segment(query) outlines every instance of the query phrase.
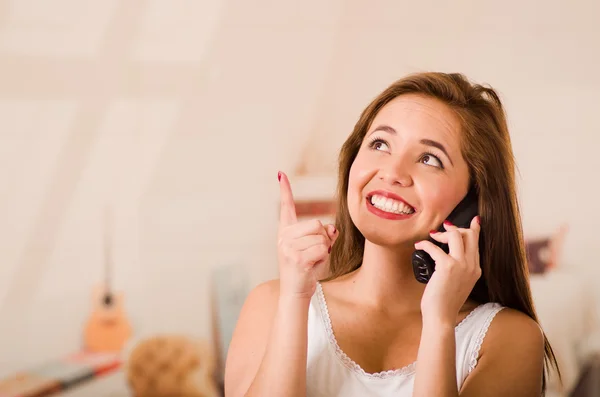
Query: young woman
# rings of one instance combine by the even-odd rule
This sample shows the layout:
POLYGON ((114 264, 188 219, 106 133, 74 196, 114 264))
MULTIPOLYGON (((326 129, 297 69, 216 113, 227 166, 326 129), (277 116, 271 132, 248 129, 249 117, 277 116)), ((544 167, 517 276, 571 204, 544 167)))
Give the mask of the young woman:
POLYGON ((494 89, 471 83, 461 74, 425 73, 408 76, 387 88, 364 111, 340 152, 336 225, 323 225, 317 221, 297 222, 291 189, 287 176, 280 172, 281 210, 278 250, 280 279, 264 283, 251 292, 243 308, 229 350, 225 377, 226 396, 334 396, 353 397, 540 396, 545 392, 545 371, 557 363, 537 320, 529 288, 519 210, 515 191, 514 160, 503 107, 494 89), (469 227, 458 227, 444 220, 468 193, 476 194, 479 215, 473 218, 469 227), (435 261, 435 271, 426 285, 415 280, 411 258, 415 248, 426 251, 435 261), (449 254, 428 241, 428 237, 449 246, 449 254), (326 280, 319 276, 323 265, 329 265, 326 280), (443 223, 444 231, 434 232, 443 223))

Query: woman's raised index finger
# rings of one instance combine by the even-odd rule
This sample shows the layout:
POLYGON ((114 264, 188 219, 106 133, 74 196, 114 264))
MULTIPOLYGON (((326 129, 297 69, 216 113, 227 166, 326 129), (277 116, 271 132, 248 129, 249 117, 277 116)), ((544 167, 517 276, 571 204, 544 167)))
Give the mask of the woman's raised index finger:
POLYGON ((287 226, 293 224, 297 222, 296 210, 292 192, 288 177, 285 173, 279 171, 278 177, 280 185, 280 222, 279 220, 281 226, 287 226))

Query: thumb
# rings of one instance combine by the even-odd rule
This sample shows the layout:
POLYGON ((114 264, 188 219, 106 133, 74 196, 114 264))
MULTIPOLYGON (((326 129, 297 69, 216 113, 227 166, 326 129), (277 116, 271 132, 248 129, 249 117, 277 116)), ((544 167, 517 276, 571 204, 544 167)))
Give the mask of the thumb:
POLYGON ((333 245, 339 235, 339 232, 334 225, 330 224, 329 224, 327 225, 326 226, 326 230, 327 234, 331 241, 331 245, 333 245))

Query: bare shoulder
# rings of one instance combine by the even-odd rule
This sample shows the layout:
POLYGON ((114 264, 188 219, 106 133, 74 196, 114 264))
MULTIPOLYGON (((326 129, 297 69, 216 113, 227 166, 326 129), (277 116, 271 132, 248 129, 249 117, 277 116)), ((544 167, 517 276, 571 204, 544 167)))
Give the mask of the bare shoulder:
POLYGON ((280 284, 279 279, 274 279, 262 283, 256 286, 249 294, 245 302, 244 307, 245 308, 257 303, 265 303, 270 302, 275 304, 279 295, 279 286, 280 284))
POLYGON ((273 319, 276 311, 279 294, 279 280, 270 280, 255 287, 249 294, 242 308, 229 346, 225 371, 225 387, 226 395, 237 395, 238 387, 246 391, 257 371, 265 351, 273 319))
POLYGON ((516 348, 522 348, 530 352, 543 352, 544 348, 544 335, 541 328, 537 322, 527 315, 517 310, 509 308, 503 308, 496 316, 491 324, 486 337, 487 343, 482 344, 482 355, 488 351, 503 350, 508 346, 516 348))
POLYGON ((490 325, 480 350, 477 365, 473 371, 467 378, 460 396, 498 396, 509 395, 517 397, 522 396, 539 396, 541 392, 545 349, 545 340, 543 332, 538 323, 522 312, 508 308, 504 308, 494 318, 490 325))

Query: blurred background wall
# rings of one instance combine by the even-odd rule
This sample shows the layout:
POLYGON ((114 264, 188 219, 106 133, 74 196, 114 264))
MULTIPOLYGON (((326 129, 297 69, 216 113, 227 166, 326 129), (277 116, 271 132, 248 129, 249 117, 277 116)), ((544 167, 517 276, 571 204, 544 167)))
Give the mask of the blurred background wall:
POLYGON ((553 231, 563 222, 569 225, 561 265, 596 281, 600 276, 598 253, 598 182, 600 134, 600 33, 596 25, 600 16, 600 3, 594 0, 566 1, 441 2, 333 0, 329 1, 133 0, 2 0, 0 6, 0 375, 80 348, 82 328, 90 311, 91 288, 103 280, 103 214, 108 205, 114 213, 113 252, 115 286, 124 292, 126 305, 136 336, 175 331, 208 338, 211 334, 208 288, 212 269, 230 265, 247 269, 252 285, 277 276, 275 237, 278 206, 277 170, 288 172, 300 195, 311 194, 310 178, 323 178, 325 190, 334 188, 336 153, 366 104, 392 81, 410 72, 431 70, 464 73, 477 82, 492 84, 505 100, 518 167, 520 196, 526 233, 534 235, 553 231))

